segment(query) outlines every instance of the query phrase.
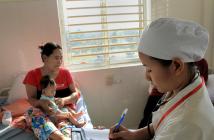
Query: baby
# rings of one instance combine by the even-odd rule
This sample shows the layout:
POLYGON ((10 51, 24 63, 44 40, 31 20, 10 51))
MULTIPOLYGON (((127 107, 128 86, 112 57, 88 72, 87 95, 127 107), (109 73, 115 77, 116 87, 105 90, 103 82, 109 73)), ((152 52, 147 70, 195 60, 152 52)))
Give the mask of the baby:
POLYGON ((52 120, 59 126, 57 127, 62 127, 59 125, 63 123, 59 123, 61 119, 62 120, 69 119, 70 122, 77 127, 82 127, 86 124, 85 120, 84 122, 78 122, 77 119, 79 117, 84 114, 83 113, 83 112, 76 113, 74 110, 63 107, 64 108, 59 108, 57 104, 55 103, 55 99, 56 85, 55 81, 52 79, 51 79, 49 75, 46 75, 41 78, 40 84, 42 92, 41 98, 39 99, 47 100, 51 101, 52 104, 51 107, 53 110, 54 114, 51 114, 50 116, 51 120, 52 120))

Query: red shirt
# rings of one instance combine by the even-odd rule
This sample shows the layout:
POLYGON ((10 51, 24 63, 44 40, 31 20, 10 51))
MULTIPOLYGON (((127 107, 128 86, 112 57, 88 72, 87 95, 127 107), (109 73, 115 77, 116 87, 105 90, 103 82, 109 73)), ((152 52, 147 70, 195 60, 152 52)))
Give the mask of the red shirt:
MULTIPOLYGON (((55 97, 64 97, 68 96, 72 93, 69 88, 69 85, 73 83, 73 80, 71 75, 69 71, 65 69, 61 68, 60 67, 57 77, 53 80, 55 80, 57 86, 56 93, 55 97)), ((33 86, 37 88, 37 99, 39 99, 41 95, 41 93, 40 80, 43 75, 42 76, 41 68, 36 68, 36 69, 29 71, 26 76, 23 82, 24 84, 28 84, 33 86)))

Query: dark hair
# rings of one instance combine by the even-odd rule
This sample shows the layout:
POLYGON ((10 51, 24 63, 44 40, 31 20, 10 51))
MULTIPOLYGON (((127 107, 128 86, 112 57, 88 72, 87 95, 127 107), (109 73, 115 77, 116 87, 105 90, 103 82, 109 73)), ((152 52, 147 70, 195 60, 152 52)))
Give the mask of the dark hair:
POLYGON ((39 49, 41 49, 41 57, 43 61, 44 61, 42 57, 43 55, 50 56, 52 54, 54 50, 58 49, 62 49, 61 46, 53 42, 49 42, 44 45, 40 46, 39 45, 39 49))
POLYGON ((47 88, 48 85, 52 85, 51 86, 55 85, 55 81, 52 79, 51 79, 49 75, 46 75, 42 77, 40 81, 40 85, 42 90, 46 88, 47 88))
POLYGON ((172 60, 165 60, 153 57, 150 57, 153 59, 159 62, 162 66, 167 67, 171 65, 172 64, 172 60))

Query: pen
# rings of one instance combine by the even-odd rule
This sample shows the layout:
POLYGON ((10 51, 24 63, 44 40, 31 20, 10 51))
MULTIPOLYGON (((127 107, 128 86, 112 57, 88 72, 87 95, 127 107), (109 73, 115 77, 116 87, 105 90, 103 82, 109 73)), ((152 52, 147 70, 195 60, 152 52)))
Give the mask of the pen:
POLYGON ((119 132, 119 128, 122 123, 124 119, 126 114, 127 114, 128 108, 126 108, 123 112, 119 121, 119 123, 118 123, 113 131, 113 133, 119 132))

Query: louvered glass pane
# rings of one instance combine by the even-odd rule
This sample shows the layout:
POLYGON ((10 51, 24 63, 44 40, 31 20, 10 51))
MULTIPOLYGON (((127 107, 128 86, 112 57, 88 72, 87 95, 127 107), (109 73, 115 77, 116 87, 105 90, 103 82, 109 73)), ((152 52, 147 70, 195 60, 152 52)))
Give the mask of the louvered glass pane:
POLYGON ((102 26, 100 25, 82 25, 72 26, 73 25, 69 26, 66 28, 68 32, 72 33, 73 32, 80 32, 91 31, 98 30, 102 30, 102 26))
POLYGON ((119 6, 133 5, 138 5, 139 3, 139 1, 137 0, 107 0, 108 5, 110 6, 121 5, 119 6))
POLYGON ((71 41, 72 41, 75 40, 73 41, 80 39, 78 40, 82 40, 87 39, 85 40, 90 39, 95 39, 103 36, 105 34, 102 32, 96 32, 82 33, 73 33, 71 32, 67 34, 68 38, 68 42, 69 41, 68 43, 71 43, 71 41))
POLYGON ((66 1, 66 5, 63 6, 66 8, 68 8, 72 9, 73 8, 74 9, 80 7, 87 7, 100 6, 100 1, 98 0, 92 0, 78 1, 79 0, 74 1, 70 0, 72 1, 66 1))
POLYGON ((89 56, 75 57, 72 58, 72 64, 86 64, 84 65, 88 64, 87 65, 91 64, 92 66, 92 64, 96 65, 99 64, 103 64, 105 62, 104 59, 104 55, 96 55, 92 56, 89 56))
POLYGON ((71 25, 72 26, 73 25, 80 24, 95 23, 101 23, 101 20, 99 16, 95 16, 97 17, 84 17, 78 18, 80 17, 74 17, 68 18, 67 23, 67 25, 71 25))
POLYGON ((118 64, 122 63, 137 62, 138 60, 138 53, 136 52, 127 52, 125 53, 120 53, 110 54, 110 62, 111 64, 115 64, 119 63, 118 64))
POLYGON ((112 15, 108 16, 108 21, 112 22, 113 20, 113 22, 116 21, 124 21, 125 20, 130 21, 134 21, 139 20, 139 18, 138 13, 123 13, 127 15, 120 14, 122 15, 112 15), (130 16, 127 16, 128 15, 130 16))

